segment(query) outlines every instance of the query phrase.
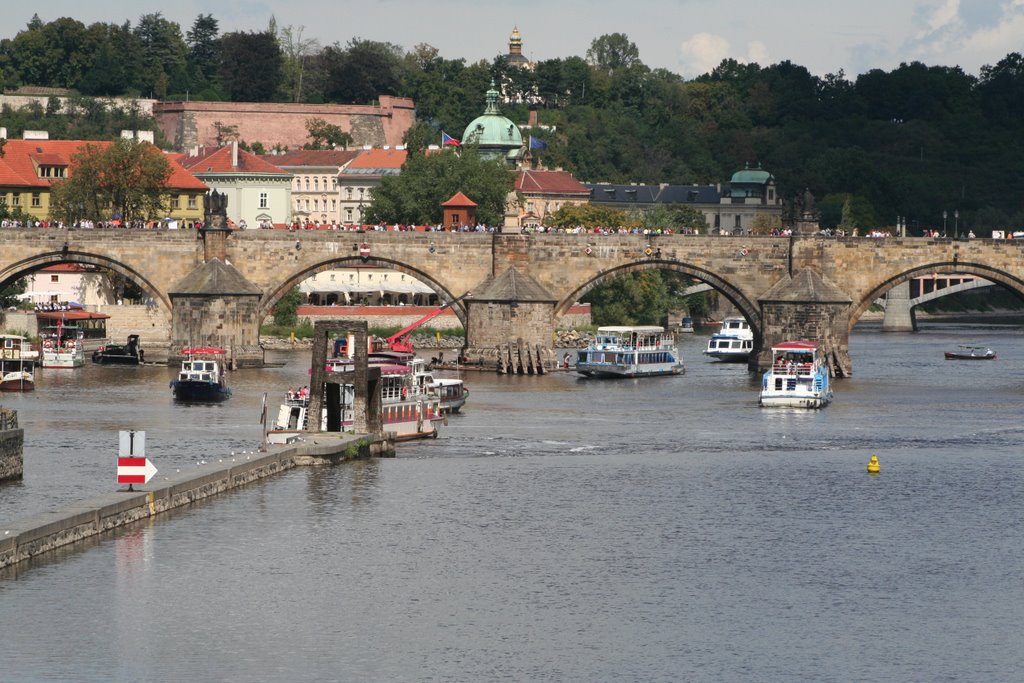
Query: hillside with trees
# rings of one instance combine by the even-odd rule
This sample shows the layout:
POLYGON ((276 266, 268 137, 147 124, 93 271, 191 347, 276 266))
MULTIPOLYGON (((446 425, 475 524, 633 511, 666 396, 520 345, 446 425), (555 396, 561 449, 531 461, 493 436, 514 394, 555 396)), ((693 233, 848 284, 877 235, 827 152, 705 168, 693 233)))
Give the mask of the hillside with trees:
POLYGON ((711 72, 689 81, 667 70, 646 67, 635 44, 620 33, 596 37, 585 55, 539 61, 533 71, 508 66, 500 55, 489 63, 442 58, 435 47, 420 44, 411 49, 357 38, 324 46, 304 36, 304 27, 280 27, 272 20, 263 32, 224 32, 214 15, 200 15, 185 30, 154 12, 132 22, 86 24, 67 17, 44 23, 37 17, 13 37, 0 41, 0 83, 7 92, 26 85, 73 91, 76 105, 71 115, 38 106, 31 112, 2 110, 0 122, 14 136, 26 128, 47 128, 54 137, 111 138, 118 128, 146 125, 145 117, 108 110, 101 98, 116 96, 219 100, 370 103, 380 95, 409 96, 417 102, 416 147, 438 140, 441 130, 460 131, 483 110, 485 92, 492 78, 503 90, 502 114, 525 125, 530 109, 537 110, 540 127, 526 131, 548 144, 539 157, 544 166, 565 168, 586 182, 725 183, 736 170, 757 162, 774 174, 785 197, 809 189, 818 200, 824 226, 889 227, 902 215, 912 234, 942 227, 942 212, 959 211, 959 227, 981 233, 991 229, 1024 228, 1024 175, 1019 172, 1024 150, 1024 56, 1014 52, 973 76, 956 67, 912 63, 852 76, 840 72, 819 77, 789 60, 765 66, 726 60, 711 72))

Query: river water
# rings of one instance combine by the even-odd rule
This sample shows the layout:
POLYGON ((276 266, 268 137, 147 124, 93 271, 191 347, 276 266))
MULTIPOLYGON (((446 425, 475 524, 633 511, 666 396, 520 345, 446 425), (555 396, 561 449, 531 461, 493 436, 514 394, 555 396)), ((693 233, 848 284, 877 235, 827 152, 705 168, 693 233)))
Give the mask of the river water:
MULTIPOLYGON (((861 326, 850 338, 855 377, 836 381, 836 401, 823 412, 758 408, 757 380, 741 366, 710 362, 701 356, 707 335, 686 335, 681 343, 687 374, 677 377, 616 381, 586 380, 566 372, 536 378, 468 374, 471 400, 434 441, 400 445, 398 458, 292 472, 0 573, 1 681, 622 681, 1010 681, 1024 671, 1020 625, 1024 620, 1024 469, 1022 465, 1024 337, 1021 327, 942 324, 911 334, 886 334, 861 326), (974 341, 991 345, 1000 355, 995 362, 944 362, 942 351, 974 341), (879 455, 881 475, 864 472, 871 453, 879 455)), ((284 389, 306 383, 308 355, 279 353, 284 367, 233 373, 234 398, 220 406, 196 408, 171 403, 168 368, 87 367, 73 372, 42 371, 35 394, 4 396, 26 430, 25 481, 0 486, 0 527, 14 519, 117 488, 114 479, 118 429, 146 430, 146 454, 164 474, 257 447, 262 391, 276 404, 284 389)))

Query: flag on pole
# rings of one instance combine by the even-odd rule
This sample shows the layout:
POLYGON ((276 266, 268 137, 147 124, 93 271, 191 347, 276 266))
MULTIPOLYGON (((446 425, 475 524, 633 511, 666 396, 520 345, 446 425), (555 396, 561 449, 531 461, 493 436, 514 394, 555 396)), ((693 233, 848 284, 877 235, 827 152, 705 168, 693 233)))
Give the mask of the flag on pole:
POLYGON ((547 149, 548 147, 547 143, 540 139, 529 135, 529 149, 534 150, 538 150, 547 149))
POLYGON ((448 134, 442 131, 442 135, 441 142, 442 146, 448 145, 461 146, 461 142, 457 139, 448 135, 448 134))

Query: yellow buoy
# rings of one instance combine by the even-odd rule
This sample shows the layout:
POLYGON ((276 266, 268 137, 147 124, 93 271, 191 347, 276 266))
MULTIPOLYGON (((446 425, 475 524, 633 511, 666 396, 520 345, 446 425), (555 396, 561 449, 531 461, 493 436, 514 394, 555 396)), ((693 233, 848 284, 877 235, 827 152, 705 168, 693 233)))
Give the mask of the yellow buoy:
POLYGON ((876 474, 880 472, 880 467, 877 456, 878 455, 872 454, 868 463, 867 468, 868 473, 876 474))

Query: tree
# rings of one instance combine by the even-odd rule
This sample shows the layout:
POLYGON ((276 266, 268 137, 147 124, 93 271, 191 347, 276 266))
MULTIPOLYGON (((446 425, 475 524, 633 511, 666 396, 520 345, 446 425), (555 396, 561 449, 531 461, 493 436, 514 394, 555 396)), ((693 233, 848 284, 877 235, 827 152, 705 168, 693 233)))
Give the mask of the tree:
POLYGON ((308 38, 303 39, 304 26, 295 27, 288 26, 281 29, 279 41, 283 55, 283 64, 282 71, 283 75, 282 86, 291 102, 302 102, 304 94, 304 82, 307 62, 311 55, 320 50, 320 43, 315 39, 308 38))
POLYGON ((141 46, 142 62, 137 77, 137 85, 142 92, 147 94, 156 92, 158 84, 164 84, 165 91, 173 93, 184 93, 188 86, 188 76, 187 59, 188 49, 182 36, 179 24, 163 18, 160 12, 142 15, 134 31, 141 46))
POLYGON ((304 297, 300 289, 296 286, 280 298, 274 307, 274 324, 287 327, 296 327, 298 320, 296 310, 303 303, 304 297))
POLYGON ((82 219, 99 221, 117 216, 126 222, 158 218, 164 211, 163 200, 167 181, 173 172, 170 163, 162 152, 151 144, 131 139, 119 138, 108 145, 86 144, 73 155, 68 178, 54 184, 51 194, 51 217, 70 225, 82 219))
POLYGON ((582 227, 589 229, 604 227, 615 227, 628 225, 629 219, 624 211, 587 204, 578 205, 574 204, 565 204, 554 212, 544 217, 544 224, 549 227, 567 228, 582 227))
POLYGON ((400 175, 383 177, 380 186, 371 191, 372 203, 366 213, 366 219, 371 222, 418 224, 439 224, 444 216, 441 204, 460 191, 478 204, 477 215, 478 223, 489 225, 502 225, 508 196, 513 191, 515 175, 502 161, 483 159, 472 148, 465 148, 460 155, 450 151, 438 154, 409 156, 400 175))
POLYGON ((672 294, 660 270, 653 269, 617 276, 601 283, 585 295, 581 300, 592 305, 592 317, 594 324, 601 325, 653 325, 660 324, 670 307, 675 308, 681 304, 681 300, 672 294))
POLYGON ((219 23, 211 14, 199 14, 186 34, 186 43, 188 47, 188 61, 194 84, 202 83, 211 84, 216 80, 220 57, 219 23))
POLYGON ((353 138, 348 132, 344 131, 337 125, 328 123, 323 119, 313 117, 306 120, 305 124, 310 142, 304 145, 304 149, 313 150, 328 150, 340 147, 347 150, 348 146, 354 142, 353 138))
POLYGON ((397 94, 401 86, 399 77, 402 52, 400 47, 393 44, 353 38, 343 50, 336 45, 328 48, 327 52, 333 53, 332 64, 328 72, 325 93, 327 97, 335 101, 361 104, 374 102, 380 94, 389 95, 397 94))
POLYGON ((614 33, 601 36, 593 40, 586 54, 586 59, 593 67, 610 75, 617 70, 630 67, 640 62, 638 47, 623 33, 614 33))
POLYGON ((280 87, 283 58, 276 37, 269 32, 257 33, 234 32, 226 34, 222 37, 222 59, 219 71, 221 82, 232 101, 268 102, 273 100, 280 87))

